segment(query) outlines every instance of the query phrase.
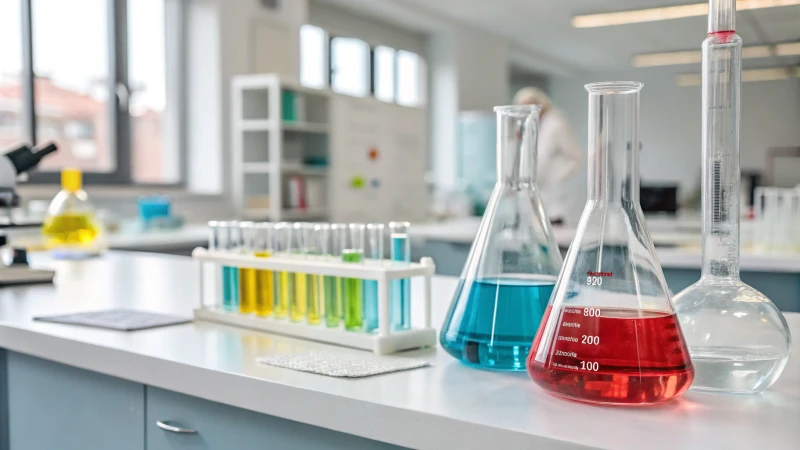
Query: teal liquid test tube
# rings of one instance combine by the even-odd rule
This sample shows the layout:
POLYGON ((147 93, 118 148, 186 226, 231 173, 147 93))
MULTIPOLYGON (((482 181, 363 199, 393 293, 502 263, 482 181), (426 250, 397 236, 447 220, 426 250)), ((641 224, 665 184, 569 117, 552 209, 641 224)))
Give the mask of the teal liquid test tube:
MULTIPOLYGON (((237 311, 239 303, 239 270, 237 267, 223 266, 223 308, 228 311, 237 311)), ((218 222, 219 236, 219 244, 220 250, 233 253, 238 252, 239 247, 240 235, 239 224, 235 221, 229 222, 218 222)))
MULTIPOLYGON (((390 284, 390 320, 392 329, 397 330, 403 330, 411 328, 410 317, 410 279, 406 279, 392 280, 390 284)), ((390 231, 391 253, 392 266, 399 267, 407 266, 410 262, 410 246, 409 233, 410 223, 406 222, 391 222, 389 226, 390 231)))
MULTIPOLYGON (((363 300, 364 328, 366 332, 372 332, 379 328, 378 315, 378 281, 374 280, 363 280, 363 300)), ((381 265, 383 258, 384 224, 369 224, 366 227, 367 233, 366 264, 381 265)))
MULTIPOLYGON (((363 327, 363 280, 356 278, 346 278, 344 281, 344 314, 345 328, 350 331, 361 331, 363 327)), ((342 254, 342 261, 355 264, 363 264, 364 250, 364 241, 365 225, 354 223, 349 225, 350 237, 349 245, 345 249, 342 254)))
MULTIPOLYGON (((326 303, 325 309, 326 325, 333 328, 339 326, 344 316, 343 308, 344 300, 344 279, 341 277, 335 277, 329 276, 324 278, 326 303)), ((330 239, 331 248, 330 253, 334 260, 338 261, 342 260, 347 241, 348 232, 348 228, 346 224, 336 223, 330 226, 330 239)))

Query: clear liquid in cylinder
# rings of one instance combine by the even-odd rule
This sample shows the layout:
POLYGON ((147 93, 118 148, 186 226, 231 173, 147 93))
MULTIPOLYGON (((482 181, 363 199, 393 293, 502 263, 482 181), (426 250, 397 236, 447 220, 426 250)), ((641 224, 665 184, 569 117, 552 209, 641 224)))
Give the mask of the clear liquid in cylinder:
POLYGON ((657 311, 616 308, 596 308, 577 306, 566 306, 560 309, 555 332, 543 362, 535 359, 545 326, 552 311, 549 305, 527 361, 527 371, 536 384, 554 394, 574 400, 593 403, 635 405, 655 404, 671 400, 686 391, 691 384, 694 372, 688 350, 683 341, 675 313, 657 311))

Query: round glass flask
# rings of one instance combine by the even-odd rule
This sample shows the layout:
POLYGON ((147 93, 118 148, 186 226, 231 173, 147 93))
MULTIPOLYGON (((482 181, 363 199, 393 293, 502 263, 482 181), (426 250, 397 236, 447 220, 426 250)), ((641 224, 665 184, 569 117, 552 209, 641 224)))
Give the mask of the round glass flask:
POLYGON ((709 33, 702 46, 703 60, 703 75, 702 208, 703 254, 700 280, 675 296, 674 302, 696 371, 692 389, 714 392, 745 394, 762 392, 776 381, 787 364, 791 347, 791 336, 786 320, 776 306, 765 295, 741 281, 739 277, 740 236, 739 191, 740 176, 738 139, 739 131, 742 41, 735 33, 735 0, 710 0, 709 33))
POLYGON ((499 370, 524 370, 526 356, 551 294, 562 259, 540 199, 535 182, 539 114, 542 107, 536 105, 496 107, 497 121, 497 180, 440 334, 440 343, 447 352, 464 363, 476 367, 499 370))
POLYGON ((535 383, 553 394, 575 400, 596 403, 632 405, 661 403, 681 395, 691 384, 693 376, 692 364, 671 304, 668 289, 639 203, 638 136, 639 96, 642 84, 635 82, 608 82, 585 85, 589 95, 589 161, 587 202, 527 362, 528 373, 535 383))

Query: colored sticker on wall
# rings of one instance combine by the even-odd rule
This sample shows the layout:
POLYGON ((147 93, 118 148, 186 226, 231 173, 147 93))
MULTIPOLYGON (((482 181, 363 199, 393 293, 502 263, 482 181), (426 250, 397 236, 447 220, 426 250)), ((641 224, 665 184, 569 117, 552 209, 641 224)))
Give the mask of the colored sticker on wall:
POLYGON ((365 185, 365 180, 363 176, 353 176, 350 181, 350 184, 353 189, 360 189, 364 187, 365 185))
POLYGON ((381 181, 379 179, 375 178, 370 181, 370 186, 375 189, 380 188, 381 185, 381 181))
POLYGON ((376 147, 371 147, 368 152, 368 156, 371 161, 376 161, 379 157, 380 156, 379 151, 376 147))

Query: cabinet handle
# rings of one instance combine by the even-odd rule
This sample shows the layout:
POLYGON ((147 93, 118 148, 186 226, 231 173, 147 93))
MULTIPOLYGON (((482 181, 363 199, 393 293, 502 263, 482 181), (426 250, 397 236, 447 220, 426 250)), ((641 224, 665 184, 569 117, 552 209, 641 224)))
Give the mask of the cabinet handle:
POLYGON ((182 434, 198 434, 197 430, 185 428, 177 427, 169 424, 169 423, 161 421, 157 421, 156 424, 158 427, 166 431, 182 434))

